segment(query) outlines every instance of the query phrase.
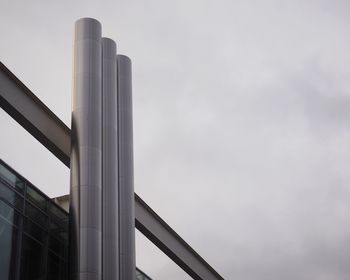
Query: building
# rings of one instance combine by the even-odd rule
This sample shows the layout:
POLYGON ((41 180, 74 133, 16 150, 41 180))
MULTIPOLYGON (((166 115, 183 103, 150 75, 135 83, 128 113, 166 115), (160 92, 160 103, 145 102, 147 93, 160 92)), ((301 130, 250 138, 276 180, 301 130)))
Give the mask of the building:
MULTIPOLYGON (((68 279, 68 227, 69 217, 67 212, 54 201, 58 200, 52 200, 32 184, 4 162, 0 159, 0 280, 64 280, 68 279)), ((136 280, 149 280, 152 279, 140 270, 136 268, 136 280)))

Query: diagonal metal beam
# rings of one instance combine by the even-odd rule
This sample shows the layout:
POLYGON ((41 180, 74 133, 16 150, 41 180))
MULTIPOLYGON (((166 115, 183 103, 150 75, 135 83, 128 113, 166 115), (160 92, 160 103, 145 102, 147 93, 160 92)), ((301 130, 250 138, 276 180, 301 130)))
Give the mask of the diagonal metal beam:
POLYGON ((2 108, 15 120, 33 136, 48 149, 68 167, 70 166, 70 130, 58 117, 25 86, 5 65, 0 62, 0 103, 2 108))
MULTIPOLYGON (((42 102, 4 65, 0 61, 0 106, 15 120, 59 159, 69 168, 70 166, 70 129, 42 102)), ((170 258, 176 263, 194 279, 212 280, 223 279, 202 257, 198 254, 163 220, 135 193, 135 226, 141 232, 152 242, 170 258)))
POLYGON ((140 231, 154 244, 185 271, 194 279, 201 279, 206 280, 213 279, 223 279, 198 253, 193 250, 190 245, 185 242, 169 225, 148 206, 140 197, 135 194, 135 217, 136 215, 135 224, 136 228, 140 231))

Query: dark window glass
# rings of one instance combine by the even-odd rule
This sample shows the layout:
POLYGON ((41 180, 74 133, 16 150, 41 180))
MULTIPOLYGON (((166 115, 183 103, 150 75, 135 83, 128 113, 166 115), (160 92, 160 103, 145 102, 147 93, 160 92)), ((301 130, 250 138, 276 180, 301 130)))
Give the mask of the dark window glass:
POLYGON ((13 225, 18 226, 21 218, 21 215, 6 203, 0 200, 0 216, 2 219, 3 220, 13 225))
POLYGON ((27 190, 27 199, 31 201, 37 206, 43 210, 46 211, 46 198, 36 190, 30 185, 28 183, 27 190))
POLYGON ((61 280, 67 280, 68 278, 68 272, 69 268, 68 263, 67 261, 63 261, 62 264, 63 267, 61 271, 62 272, 61 275, 61 280))
POLYGON ((34 223, 29 220, 28 218, 24 218, 24 225, 23 223, 24 230, 27 234, 34 238, 42 243, 44 243, 47 236, 47 232, 42 229, 42 228, 38 226, 34 223))
POLYGON ((50 202, 49 205, 49 210, 51 218, 57 221, 66 221, 68 216, 66 212, 61 209, 61 208, 54 204, 55 203, 50 202))
POLYGON ((50 226, 50 235, 54 236, 57 239, 64 243, 67 243, 68 241, 68 225, 63 223, 63 222, 59 224, 52 220, 51 219, 50 226))
POLYGON ((0 196, 13 205, 18 209, 21 210, 23 209, 23 198, 13 190, 11 189, 5 184, 0 180, 0 196))
POLYGON ((45 268, 44 259, 44 253, 45 251, 43 246, 29 237, 24 234, 22 236, 22 244, 21 267, 21 271, 20 275, 22 280, 39 280, 44 279, 45 268))
POLYGON ((60 236, 60 240, 61 240, 65 243, 63 244, 68 244, 68 229, 66 230, 62 230, 59 235, 60 236))
POLYGON ((17 261, 16 253, 17 249, 18 239, 18 230, 13 226, 2 218, 0 216, 0 280, 11 280, 15 279, 15 269, 17 261))
POLYGON ((56 255, 50 252, 48 258, 48 279, 53 280, 65 280, 67 279, 68 271, 68 264, 61 258, 60 258, 56 255))
POLYGON ((56 238, 50 234, 49 239, 49 248, 53 251, 58 255, 64 258, 68 257, 67 256, 67 246, 68 244, 62 240, 60 240, 56 238))
POLYGON ((45 229, 47 228, 48 224, 48 219, 46 215, 42 212, 29 203, 27 201, 26 204, 26 209, 25 211, 26 215, 38 224, 45 229))
POLYGON ((24 189, 24 181, 20 178, 18 177, 11 171, 6 167, 0 163, 0 177, 2 177, 4 179, 20 192, 23 193, 24 189))

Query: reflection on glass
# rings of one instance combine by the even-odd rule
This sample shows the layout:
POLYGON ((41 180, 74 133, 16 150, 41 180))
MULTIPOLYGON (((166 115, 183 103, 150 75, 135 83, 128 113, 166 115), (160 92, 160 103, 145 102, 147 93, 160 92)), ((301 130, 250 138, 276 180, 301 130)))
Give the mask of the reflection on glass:
POLYGON ((51 220, 50 226, 49 247, 62 257, 66 257, 67 256, 68 246, 68 228, 64 227, 61 225, 59 225, 51 220))
POLYGON ((28 185, 27 188, 27 199, 28 199, 34 203, 34 204, 40 208, 45 211, 46 209, 46 201, 45 197, 36 190, 30 185, 28 185))
POLYGON ((67 244, 63 243, 60 239, 60 241, 52 236, 50 234, 49 241, 49 248, 54 251, 54 252, 60 256, 65 258, 67 255, 67 244))
POLYGON ((53 203, 50 203, 49 206, 49 210, 51 218, 58 222, 61 222, 66 223, 64 222, 68 221, 67 219, 67 213, 64 211, 59 207, 53 203))
POLYGON ((47 223, 48 221, 47 216, 42 212, 38 209, 32 205, 30 203, 26 202, 25 210, 25 214, 32 220, 34 221, 38 224, 45 229, 48 227, 47 223))
POLYGON ((22 243, 21 266, 21 278, 19 279, 26 280, 35 280, 44 279, 44 274, 45 270, 44 267, 44 247, 39 243, 35 241, 31 238, 23 234, 22 237, 22 243))
POLYGON ((4 220, 13 225, 18 226, 21 218, 20 214, 12 208, 7 204, 0 199, 0 217, 4 220))
POLYGON ((13 226, 6 220, 5 220, 1 214, 0 219, 0 280, 11 280, 15 279, 15 267, 17 259, 16 255, 18 240, 18 230, 13 226))
MULTIPOLYGON (((68 213, 63 210, 33 186, 0 160, 0 280, 68 280, 68 275, 68 213), (23 193, 26 198, 24 200, 23 193)), ((152 280, 145 274, 139 270, 136 270, 136 280, 152 280)))
POLYGON ((66 262, 61 258, 60 258, 51 252, 50 251, 48 258, 48 279, 53 280, 63 280, 67 279, 68 271, 68 267, 66 262))
POLYGON ((37 225, 29 220, 28 218, 24 218, 23 229, 26 233, 38 241, 43 244, 44 243, 46 238, 47 238, 47 232, 37 225))
POLYGON ((8 169, 5 165, 0 162, 0 177, 2 178, 9 183, 14 187, 20 192, 23 193, 24 185, 24 181, 8 169))
POLYGON ((17 209, 22 210, 23 208, 23 198, 13 190, 8 187, 4 182, 0 181, 0 197, 1 197, 16 207, 17 209))

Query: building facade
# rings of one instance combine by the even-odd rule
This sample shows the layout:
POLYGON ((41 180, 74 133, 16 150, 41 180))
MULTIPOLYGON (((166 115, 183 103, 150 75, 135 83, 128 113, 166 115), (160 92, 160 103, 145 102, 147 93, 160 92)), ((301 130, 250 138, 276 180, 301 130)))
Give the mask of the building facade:
MULTIPOLYGON (((3 161, 0 159, 0 280, 68 280, 68 229, 69 217, 67 212, 3 161)), ((141 280, 151 280, 148 276, 138 269, 136 271, 136 279, 141 280)))

